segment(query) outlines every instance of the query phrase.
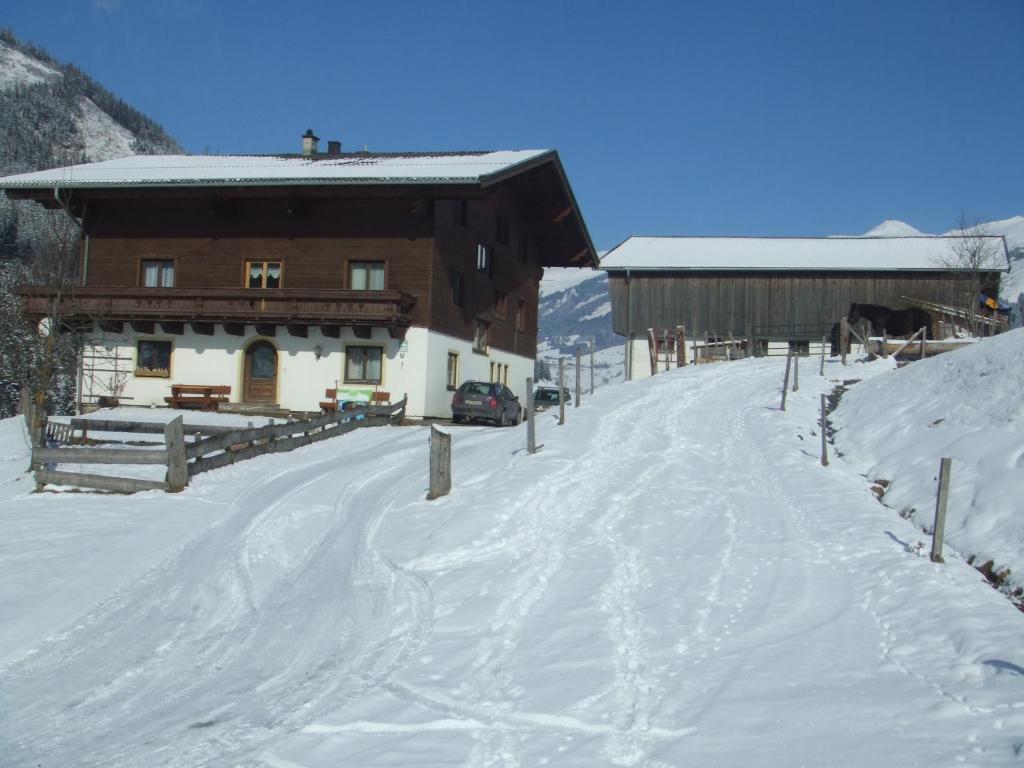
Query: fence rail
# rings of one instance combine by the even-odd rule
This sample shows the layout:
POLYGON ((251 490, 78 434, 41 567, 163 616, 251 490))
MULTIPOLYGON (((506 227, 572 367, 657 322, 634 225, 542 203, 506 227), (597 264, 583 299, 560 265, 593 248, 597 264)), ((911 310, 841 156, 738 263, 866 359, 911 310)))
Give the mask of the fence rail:
POLYGON ((349 433, 360 427, 398 424, 404 417, 408 397, 392 405, 368 405, 304 420, 287 422, 256 428, 184 425, 181 416, 166 424, 161 423, 73 419, 70 425, 53 423, 69 429, 59 432, 70 443, 81 439, 72 434, 76 428, 84 434, 102 432, 164 434, 165 449, 98 448, 85 446, 39 447, 32 449, 32 464, 38 489, 47 484, 66 485, 122 493, 131 493, 148 490, 180 491, 187 485, 189 478, 207 471, 273 452, 288 452, 299 447, 349 433), (142 465, 165 465, 168 470, 164 481, 54 470, 58 464, 142 465), (193 442, 186 443, 185 434, 193 436, 193 442))

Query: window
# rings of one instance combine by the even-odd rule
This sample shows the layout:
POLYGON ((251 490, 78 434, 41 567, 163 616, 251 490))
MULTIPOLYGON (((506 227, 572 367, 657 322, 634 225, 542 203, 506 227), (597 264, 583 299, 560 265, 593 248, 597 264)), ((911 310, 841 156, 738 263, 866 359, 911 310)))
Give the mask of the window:
POLYGON ((463 276, 461 272, 453 271, 452 275, 451 286, 452 294, 451 292, 452 303, 457 307, 463 307, 463 276))
POLYGON ((501 291, 496 291, 495 296, 494 307, 495 315, 502 318, 506 318, 508 309, 507 294, 501 291))
POLYGON ((526 322, 526 302, 521 299, 517 300, 516 309, 515 325, 517 331, 524 331, 526 322))
POLYGON ((142 260, 142 285, 145 287, 158 287, 165 288, 174 286, 174 260, 142 260))
POLYGON ((499 216, 496 219, 496 238, 497 242, 503 245, 508 245, 509 241, 509 225, 507 220, 499 216))
POLYGON ((381 383, 383 347, 349 346, 346 349, 346 360, 345 383, 381 383))
POLYGON ((280 288, 282 281, 282 263, 278 261, 247 261, 246 266, 246 287, 251 288, 280 288))
POLYGON ((488 322, 478 320, 476 323, 473 346, 474 351, 483 353, 487 353, 488 347, 488 322))
POLYGON ((491 248, 483 244, 478 244, 477 257, 477 270, 484 274, 491 275, 493 270, 493 262, 491 248))
POLYGON ((172 341, 147 340, 141 339, 137 341, 135 376, 161 377, 168 378, 170 374, 170 363, 172 347, 172 341))
POLYGON ((503 384, 507 386, 508 381, 509 367, 507 364, 503 364, 492 362, 490 365, 490 381, 497 383, 503 384))
POLYGON ((368 262, 356 261, 350 263, 349 286, 350 290, 383 290, 385 283, 385 262, 368 262))
POLYGON ((458 387, 459 371, 459 354, 452 352, 448 352, 447 359, 447 389, 454 390, 458 387))

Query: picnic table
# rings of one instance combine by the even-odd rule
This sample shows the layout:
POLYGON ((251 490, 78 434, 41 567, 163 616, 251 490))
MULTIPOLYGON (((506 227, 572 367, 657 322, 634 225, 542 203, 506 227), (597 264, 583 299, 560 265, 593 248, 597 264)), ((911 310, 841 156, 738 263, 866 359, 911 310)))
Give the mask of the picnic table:
POLYGON ((224 385, 171 384, 171 397, 164 397, 165 401, 173 408, 195 408, 206 411, 217 411, 220 403, 226 403, 232 387, 224 385))

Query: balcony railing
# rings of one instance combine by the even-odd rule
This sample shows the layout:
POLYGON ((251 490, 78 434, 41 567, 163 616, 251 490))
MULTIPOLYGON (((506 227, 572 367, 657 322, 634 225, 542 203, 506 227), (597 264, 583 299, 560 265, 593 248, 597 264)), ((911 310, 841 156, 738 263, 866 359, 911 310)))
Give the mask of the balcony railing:
MULTIPOLYGON (((62 321, 118 320, 127 321, 137 320, 283 324, 321 324, 377 326, 408 326, 415 296, 395 291, 312 290, 288 289, 243 289, 127 288, 75 287, 62 291, 60 313, 62 321)), ((22 296, 26 317, 38 321, 51 315, 57 292, 55 288, 23 287, 17 292, 22 296)))

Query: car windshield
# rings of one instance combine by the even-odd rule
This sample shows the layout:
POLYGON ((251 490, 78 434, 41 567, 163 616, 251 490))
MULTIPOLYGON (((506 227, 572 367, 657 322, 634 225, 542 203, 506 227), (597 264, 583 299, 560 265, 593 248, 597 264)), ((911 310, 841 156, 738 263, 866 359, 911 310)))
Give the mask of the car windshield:
POLYGON ((491 385, 483 382, 466 382, 461 385, 460 390, 463 394, 487 395, 491 395, 491 385))

